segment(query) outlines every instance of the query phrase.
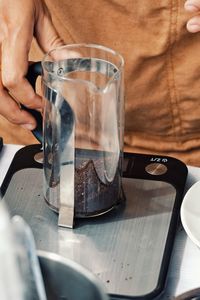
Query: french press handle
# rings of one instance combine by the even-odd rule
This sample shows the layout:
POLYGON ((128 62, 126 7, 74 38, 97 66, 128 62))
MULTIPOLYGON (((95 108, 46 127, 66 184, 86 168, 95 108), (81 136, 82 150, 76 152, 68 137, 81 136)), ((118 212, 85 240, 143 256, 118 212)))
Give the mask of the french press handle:
MULTIPOLYGON (((37 124, 36 128, 32 130, 33 135, 35 136, 37 140, 41 143, 43 142, 43 119, 41 113, 36 110, 25 107, 27 106, 21 105, 22 109, 23 109, 30 113, 36 120, 37 124)), ((29 66, 27 75, 26 76, 27 79, 35 91, 36 87, 36 81, 38 77, 42 75, 42 67, 41 62, 35 62, 29 66)))
MULTIPOLYGON (((59 94, 60 100, 62 104, 62 109, 60 110, 61 126, 61 148, 62 150, 64 146, 69 139, 72 133, 74 128, 75 118, 73 110, 67 101, 60 95, 59 94)), ((41 114, 37 111, 33 109, 30 109, 22 105, 22 108, 31 114, 35 118, 37 122, 37 126, 36 127, 32 132, 33 134, 37 139, 40 143, 43 143, 43 119, 41 114)), ((42 76, 42 67, 41 62, 36 62, 29 66, 27 76, 26 76, 28 81, 29 81, 35 91, 36 81, 38 76, 42 76)), ((44 94, 45 98, 49 100, 51 99, 51 102, 54 103, 58 94, 57 93, 56 91, 46 86, 44 94)))

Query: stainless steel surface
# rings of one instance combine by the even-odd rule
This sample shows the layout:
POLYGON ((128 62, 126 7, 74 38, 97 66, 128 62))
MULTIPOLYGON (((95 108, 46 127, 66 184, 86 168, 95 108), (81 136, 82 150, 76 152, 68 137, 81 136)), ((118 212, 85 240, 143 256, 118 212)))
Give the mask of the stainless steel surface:
POLYGON ((148 164, 145 169, 147 173, 151 174, 152 175, 162 175, 166 173, 167 171, 167 166, 163 164, 159 163, 150 163, 152 164, 148 164))
POLYGON ((46 101, 44 117, 43 143, 44 151, 44 178, 43 182, 45 188, 43 189, 46 200, 50 207, 59 212, 58 226, 59 226, 72 228, 74 223, 74 160, 75 118, 74 113, 71 107, 61 94, 48 86, 43 79, 43 95, 46 101))
POLYGON ((43 156, 43 152, 41 152, 37 153, 34 157, 34 160, 39 163, 43 163, 43 158, 44 160, 43 156))
POLYGON ((66 158, 67 156, 69 164, 62 164, 62 152, 61 155, 61 165, 60 172, 59 193, 60 194, 59 201, 59 211, 58 226, 70 228, 73 228, 74 224, 74 215, 75 205, 74 188, 75 182, 74 177, 75 179, 74 172, 75 163, 74 144, 74 125, 72 131, 68 145, 70 146, 66 148, 65 151, 67 151, 66 158))
POLYGON ((74 299, 83 300, 109 300, 105 290, 99 280, 86 269, 77 264, 71 260, 65 259, 55 254, 39 251, 38 254, 45 284, 47 296, 48 300, 76 300, 74 299))
POLYGON ((42 194, 42 174, 41 170, 35 169, 25 169, 16 173, 13 177, 6 193, 5 198, 10 208, 12 214, 19 214, 26 220, 32 229, 36 242, 37 248, 40 249, 58 253, 65 257, 72 259, 91 270, 103 283, 109 293, 116 294, 123 294, 129 296, 140 296, 149 293, 156 288, 158 280, 166 239, 168 232, 175 195, 175 190, 170 184, 156 181, 148 181, 136 179, 123 179, 124 190, 127 198, 127 203, 125 207, 120 207, 106 215, 97 218, 80 220, 78 221, 74 230, 58 228, 57 224, 58 218, 57 214, 51 211, 43 199, 42 194))

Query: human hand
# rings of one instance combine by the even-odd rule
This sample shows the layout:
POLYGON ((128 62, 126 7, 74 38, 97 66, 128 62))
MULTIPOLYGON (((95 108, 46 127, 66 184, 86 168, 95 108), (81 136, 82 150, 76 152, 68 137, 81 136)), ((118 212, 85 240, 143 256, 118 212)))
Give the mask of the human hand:
POLYGON ((196 13, 196 16, 192 17, 187 23, 187 30, 192 33, 195 33, 200 31, 200 0, 187 0, 185 3, 185 10, 189 11, 187 12, 192 12, 196 13))
POLYGON ((33 36, 35 37, 39 45, 44 52, 48 52, 49 50, 58 46, 63 45, 63 43, 52 23, 49 12, 43 0, 0 0, 0 57, 1 65, 0 88, 0 114, 2 115, 11 122, 19 125, 30 130, 34 129, 36 125, 35 119, 27 112, 19 107, 22 104, 29 108, 41 110, 43 106, 41 97, 35 93, 33 89, 25 77, 28 69, 28 56, 33 36))

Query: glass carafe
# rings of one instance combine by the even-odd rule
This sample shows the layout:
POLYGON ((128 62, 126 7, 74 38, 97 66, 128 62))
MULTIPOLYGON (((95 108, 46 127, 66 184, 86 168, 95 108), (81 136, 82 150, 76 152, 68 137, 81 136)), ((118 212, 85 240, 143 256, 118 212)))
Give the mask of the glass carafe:
POLYGON ((74 217, 89 217, 99 215, 113 209, 122 199, 122 188, 121 184, 123 149, 124 113, 123 69, 124 65, 122 56, 111 49, 98 45, 76 44, 54 49, 45 56, 42 62, 42 91, 45 102, 43 129, 44 173, 44 197, 51 208, 59 213, 59 225, 63 226, 72 227, 74 222, 74 217))

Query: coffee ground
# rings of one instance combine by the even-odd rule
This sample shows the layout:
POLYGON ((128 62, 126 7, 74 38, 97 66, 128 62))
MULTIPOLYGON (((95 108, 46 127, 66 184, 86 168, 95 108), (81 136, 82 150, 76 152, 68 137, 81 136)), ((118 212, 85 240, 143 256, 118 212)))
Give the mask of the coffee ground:
MULTIPOLYGON (((75 216, 80 217, 92 216, 100 214, 110 209, 118 203, 120 195, 121 181, 118 169, 115 175, 114 180, 111 182, 105 183, 100 180, 97 173, 95 168, 98 168, 98 164, 94 164, 93 160, 89 160, 85 161, 83 160, 78 166, 75 170, 75 216)), ((99 162, 99 168, 103 167, 102 166, 100 160, 99 162)))

